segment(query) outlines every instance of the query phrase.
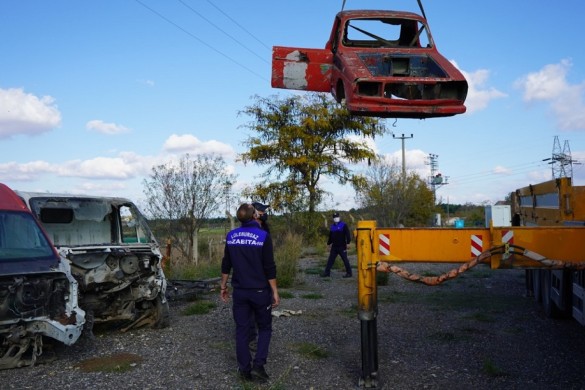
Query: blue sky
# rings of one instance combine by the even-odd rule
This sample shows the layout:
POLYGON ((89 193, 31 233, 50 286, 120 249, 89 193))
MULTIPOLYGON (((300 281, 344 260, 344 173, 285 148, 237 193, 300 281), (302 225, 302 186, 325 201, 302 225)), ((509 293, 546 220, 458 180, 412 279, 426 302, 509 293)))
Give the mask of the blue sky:
MULTIPOLYGON (((181 155, 211 152, 222 154, 239 180, 236 189, 255 180, 263 168, 234 161, 249 133, 242 126, 249 119, 237 113, 252 103, 251 96, 287 95, 300 92, 272 89, 270 85, 271 46, 323 48, 330 34, 332 22, 344 1, 317 0, 296 2, 211 0, 108 0, 88 2, 69 0, 0 0, 0 181, 19 190, 98 194, 128 197, 138 202, 144 198, 142 182, 152 167, 181 155)), ((552 156, 554 136, 569 143, 573 159, 585 163, 585 51, 580 44, 585 3, 577 0, 528 2, 496 0, 422 1, 438 50, 464 72, 470 85, 466 114, 449 118, 385 120, 396 137, 414 135, 405 141, 407 169, 416 169, 424 178, 430 177, 429 154, 438 155, 438 169, 450 182, 437 190, 438 198, 451 203, 493 203, 514 189, 553 178, 550 165, 541 160, 552 156)), ((373 1, 347 0, 344 8, 419 10, 416 0, 373 1)), ((323 209, 356 207, 352 189, 326 182, 333 195, 322 205, 323 209)), ((401 142, 390 134, 376 139, 375 150, 401 163, 401 142)), ((575 184, 585 185, 585 165, 573 166, 575 184)))

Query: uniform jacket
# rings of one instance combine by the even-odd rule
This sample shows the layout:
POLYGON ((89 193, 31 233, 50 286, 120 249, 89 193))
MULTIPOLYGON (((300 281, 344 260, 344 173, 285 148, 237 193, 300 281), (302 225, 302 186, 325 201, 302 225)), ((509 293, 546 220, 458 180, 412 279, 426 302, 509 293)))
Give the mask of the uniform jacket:
POLYGON ((329 237, 326 245, 331 245, 335 247, 341 247, 345 248, 351 241, 351 235, 348 226, 342 221, 337 223, 333 223, 330 227, 329 237))
POLYGON ((226 237, 226 241, 222 263, 221 267, 222 273, 227 274, 233 269, 232 279, 231 283, 234 288, 251 289, 259 289, 269 287, 268 280, 276 278, 276 266, 274 261, 273 248, 271 237, 266 231, 261 229, 256 221, 251 221, 242 224, 242 226, 229 232, 226 237))

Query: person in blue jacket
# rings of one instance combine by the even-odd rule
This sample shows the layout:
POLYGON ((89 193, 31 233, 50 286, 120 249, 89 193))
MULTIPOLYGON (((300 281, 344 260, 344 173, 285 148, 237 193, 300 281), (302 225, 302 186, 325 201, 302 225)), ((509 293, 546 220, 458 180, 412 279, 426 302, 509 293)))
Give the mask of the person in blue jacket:
POLYGON ((236 326, 236 355, 239 374, 242 379, 248 381, 256 379, 265 381, 269 379, 264 367, 267 360, 272 331, 272 309, 278 306, 280 302, 277 286, 275 265, 272 240, 269 234, 261 228, 255 219, 256 211, 252 205, 245 203, 238 208, 236 216, 241 223, 240 227, 229 232, 226 237, 226 242, 221 267, 221 290, 220 297, 225 302, 229 301, 228 278, 232 272, 231 284, 233 289, 233 316, 236 326), (253 360, 249 348, 249 331, 254 319, 258 330, 257 350, 253 360))
POLYGON ((331 269, 338 254, 343 260, 346 272, 343 278, 347 278, 352 277, 352 272, 347 254, 347 250, 348 246, 351 242, 351 235, 348 227, 340 218, 339 213, 333 213, 333 223, 330 227, 329 236, 327 243, 330 252, 326 267, 324 271, 320 276, 323 277, 329 277, 331 269))

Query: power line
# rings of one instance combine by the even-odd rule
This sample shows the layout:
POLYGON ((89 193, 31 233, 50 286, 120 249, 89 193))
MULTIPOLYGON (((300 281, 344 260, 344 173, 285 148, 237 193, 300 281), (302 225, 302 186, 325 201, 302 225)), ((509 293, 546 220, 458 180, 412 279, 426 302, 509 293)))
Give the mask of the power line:
POLYGON ((222 10, 211 1, 207 0, 207 2, 215 8, 237 26, 239 27, 245 32, 249 35, 268 50, 271 50, 271 47, 267 45, 250 32, 244 27, 241 25, 234 19, 222 10))
POLYGON ((134 0, 138 3, 165 21, 183 32, 207 47, 217 53, 224 57, 233 63, 244 69, 254 75, 265 81, 270 81, 264 77, 256 72, 237 61, 232 58, 226 54, 219 50, 214 47, 174 22, 139 0, 134 0))
POLYGON ((255 56, 264 62, 270 64, 266 59, 258 54, 231 35, 200 13, 182 0, 176 0, 185 6, 189 10, 197 15, 211 25, 242 47, 255 56))

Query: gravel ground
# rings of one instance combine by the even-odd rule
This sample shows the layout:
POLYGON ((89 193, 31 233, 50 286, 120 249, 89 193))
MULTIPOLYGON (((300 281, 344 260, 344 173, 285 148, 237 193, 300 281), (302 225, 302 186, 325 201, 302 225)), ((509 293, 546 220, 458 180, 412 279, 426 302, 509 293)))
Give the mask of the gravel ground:
MULTIPOLYGON (((273 336, 267 369, 272 379, 266 384, 243 384, 237 379, 234 346, 234 327, 229 306, 220 302, 218 291, 200 296, 218 305, 208 314, 188 316, 181 314, 190 303, 172 303, 171 308, 171 326, 163 330, 144 329, 123 333, 112 331, 97 333, 94 339, 85 337, 71 347, 45 345, 42 363, 33 367, 0 371, 0 389, 111 389, 357 389, 361 370, 360 323, 356 314, 357 290, 355 271, 353 279, 342 279, 343 272, 338 269, 327 279, 311 273, 304 274, 304 283, 298 287, 286 290, 294 296, 282 300, 280 309, 302 310, 302 314, 273 319, 273 336), (119 359, 122 353, 142 358, 126 372, 86 372, 82 365, 94 358, 119 359), (301 345, 315 346, 322 356, 315 356, 301 351, 301 345)), ((378 345, 379 373, 377 389, 585 389, 585 329, 573 320, 551 320, 544 318, 533 299, 525 297, 523 270, 490 270, 484 266, 480 266, 436 288, 405 281, 390 274, 388 285, 379 287, 378 345)), ((439 274, 454 265, 404 264, 404 268, 414 272, 439 274)), ((305 259, 302 266, 311 269, 322 268, 323 261, 305 259)))

